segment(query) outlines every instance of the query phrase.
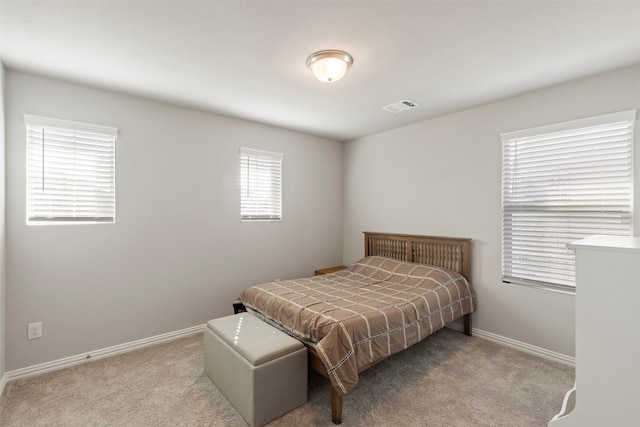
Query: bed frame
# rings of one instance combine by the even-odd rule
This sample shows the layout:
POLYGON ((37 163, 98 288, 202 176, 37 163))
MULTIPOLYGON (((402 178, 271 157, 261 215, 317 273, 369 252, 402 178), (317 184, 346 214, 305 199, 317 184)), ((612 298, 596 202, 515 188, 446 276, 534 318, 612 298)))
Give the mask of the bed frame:
MULTIPOLYGON (((452 270, 462 274, 467 280, 471 281, 471 239, 461 238, 428 236, 369 232, 364 232, 365 244, 364 252, 365 256, 379 256, 423 264, 427 264, 452 270)), ((333 423, 340 424, 342 420, 343 395, 330 385, 331 414, 333 423)), ((315 348, 307 345, 309 356, 309 366, 315 371, 328 378, 326 370, 315 348)), ((464 333, 470 337, 472 332, 471 314, 466 314, 464 318, 464 333)), ((374 365, 364 366, 360 371, 361 372, 374 365)))
MULTIPOLYGON (((372 232, 364 232, 365 244, 364 252, 365 256, 380 256, 405 261, 436 266, 449 269, 458 272, 471 282, 471 239, 463 238, 428 236, 372 232)), ((342 422, 343 395, 331 385, 330 390, 331 414, 333 423, 338 424, 342 422)), ((309 366, 323 376, 328 378, 327 372, 314 346, 306 345, 309 356, 309 366)), ((472 331, 471 314, 463 316, 465 334, 471 336, 472 331)), ((240 303, 234 303, 234 312, 245 311, 244 306, 240 303)), ((360 373, 376 363, 360 368, 360 373)))

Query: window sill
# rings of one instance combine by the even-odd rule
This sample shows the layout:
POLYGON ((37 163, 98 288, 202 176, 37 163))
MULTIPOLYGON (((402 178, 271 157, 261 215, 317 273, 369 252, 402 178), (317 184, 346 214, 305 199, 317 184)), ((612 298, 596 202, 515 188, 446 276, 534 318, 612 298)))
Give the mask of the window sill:
POLYGON ((503 279, 502 283, 506 285, 510 285, 521 286, 523 287, 537 289, 545 291, 575 296, 576 292, 575 288, 566 287, 540 283, 538 284, 521 282, 513 281, 504 281, 503 279))

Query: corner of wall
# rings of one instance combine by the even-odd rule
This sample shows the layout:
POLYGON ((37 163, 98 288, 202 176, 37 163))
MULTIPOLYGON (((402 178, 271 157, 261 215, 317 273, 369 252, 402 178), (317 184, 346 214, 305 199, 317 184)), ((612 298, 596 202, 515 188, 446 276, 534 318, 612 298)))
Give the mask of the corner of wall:
POLYGON ((6 380, 5 375, 5 339, 6 309, 6 272, 5 231, 5 134, 5 111, 4 107, 5 103, 5 79, 4 66, 0 62, 0 397, 4 389, 6 380))

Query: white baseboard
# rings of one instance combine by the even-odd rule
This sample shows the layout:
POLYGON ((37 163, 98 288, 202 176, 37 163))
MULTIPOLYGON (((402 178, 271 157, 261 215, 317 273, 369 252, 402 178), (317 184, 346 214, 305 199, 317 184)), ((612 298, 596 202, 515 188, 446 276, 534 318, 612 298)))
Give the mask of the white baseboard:
POLYGON ((4 385, 9 382, 30 377, 100 359, 113 356, 138 349, 194 334, 202 331, 205 325, 199 325, 193 327, 122 344, 56 360, 7 372, 3 375, 1 384, 0 393, 4 389, 4 385))
POLYGON ((0 379, 0 399, 4 391, 5 386, 7 382, 7 375, 5 372, 0 379))
POLYGON ((478 329, 472 328, 472 335, 490 340, 534 355, 570 366, 575 367, 575 357, 569 356, 542 348, 489 332, 478 329))
MULTIPOLYGON (((16 380, 30 377, 92 361, 143 348, 153 344, 157 344, 201 332, 205 325, 199 325, 193 327, 127 343, 93 351, 86 353, 6 372, 0 379, 0 394, 1 396, 7 383, 16 380)), ((472 332, 474 336, 486 339, 544 358, 567 365, 575 367, 575 358, 522 342, 479 329, 473 328, 472 332)))

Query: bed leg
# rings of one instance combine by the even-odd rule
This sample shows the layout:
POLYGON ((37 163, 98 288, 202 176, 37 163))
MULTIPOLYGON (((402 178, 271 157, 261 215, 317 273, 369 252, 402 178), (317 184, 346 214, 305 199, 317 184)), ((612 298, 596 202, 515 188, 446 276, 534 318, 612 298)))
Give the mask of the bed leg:
POLYGON ((331 410, 332 420, 334 424, 341 424, 342 420, 343 395, 336 390, 332 384, 330 390, 331 410))
POLYGON ((472 316, 469 312, 469 314, 464 315, 464 334, 468 336, 472 336, 472 316))

